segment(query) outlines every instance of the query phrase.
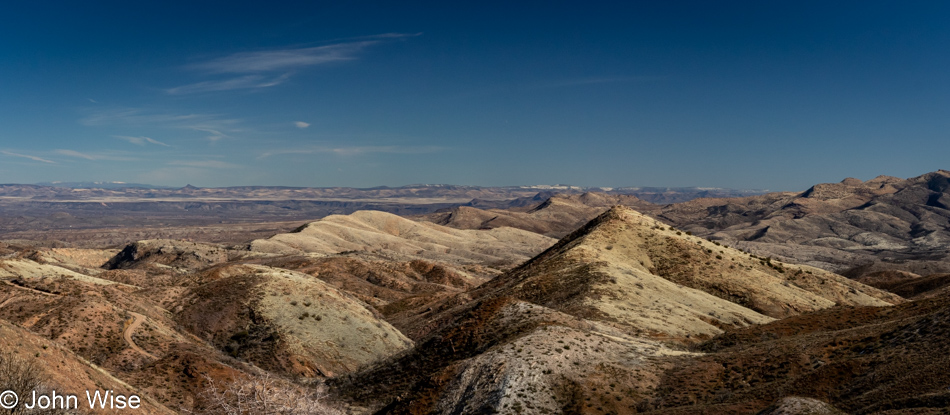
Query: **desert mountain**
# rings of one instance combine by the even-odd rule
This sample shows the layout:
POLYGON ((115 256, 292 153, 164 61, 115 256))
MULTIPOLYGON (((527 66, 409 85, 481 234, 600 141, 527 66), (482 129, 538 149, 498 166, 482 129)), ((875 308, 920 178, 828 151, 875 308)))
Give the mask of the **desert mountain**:
POLYGON ((495 293, 487 295, 509 295, 586 318, 608 321, 639 334, 660 335, 682 340, 689 337, 708 337, 722 332, 722 328, 743 326, 838 305, 886 305, 902 301, 898 297, 816 268, 784 264, 767 259, 761 259, 731 248, 683 233, 628 208, 616 206, 519 268, 480 287, 476 292, 495 293))
POLYGON ((653 209, 654 205, 629 195, 615 195, 588 192, 579 195, 553 194, 543 199, 533 198, 527 202, 535 202, 506 209, 491 209, 485 210, 467 206, 462 206, 422 216, 419 219, 459 229, 491 229, 501 227, 512 227, 559 238, 564 236, 596 217, 611 207, 617 205, 628 206, 638 210, 653 209))
POLYGON ((636 412, 664 382, 664 374, 677 359, 691 361, 693 354, 669 348, 673 344, 692 344, 730 330, 841 305, 886 305, 903 302, 900 297, 812 267, 796 266, 760 258, 680 232, 628 208, 614 207, 526 263, 468 292, 469 303, 438 307, 429 320, 435 327, 421 336, 411 350, 382 361, 359 372, 333 381, 334 389, 353 404, 379 408, 379 413, 623 413, 636 412))
POLYGON ((820 184, 800 193, 780 193, 736 199, 700 199, 665 207, 654 213, 661 219, 689 231, 757 253, 826 269, 856 278, 879 271, 901 270, 921 275, 950 272, 950 250, 946 249, 950 241, 950 172, 941 170, 905 180, 883 176, 864 182, 850 178, 838 183, 820 184))

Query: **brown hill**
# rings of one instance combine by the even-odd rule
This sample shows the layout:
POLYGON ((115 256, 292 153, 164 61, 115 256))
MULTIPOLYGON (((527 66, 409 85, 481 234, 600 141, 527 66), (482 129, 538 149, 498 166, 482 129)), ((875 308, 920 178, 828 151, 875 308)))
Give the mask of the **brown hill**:
MULTIPOLYGON (((137 389, 120 380, 61 345, 0 319, 0 370, 4 372, 4 378, 0 379, 0 388, 5 391, 9 388, 16 390, 16 386, 8 383, 15 379, 8 378, 9 360, 14 359, 34 365, 35 376, 39 383, 37 390, 40 394, 54 390, 61 395, 77 395, 79 407, 88 410, 85 391, 102 391, 111 390, 115 393, 127 396, 135 394, 141 398, 141 407, 136 412, 147 414, 171 414, 175 413, 137 389)), ((25 405, 33 400, 18 389, 20 396, 19 405, 25 405)), ((114 413, 113 411, 97 410, 90 413, 114 413)))
POLYGON ((23 258, 4 261, 0 266, 5 274, 0 287, 0 320, 14 324, 65 348, 101 370, 130 384, 145 397, 175 410, 191 408, 204 381, 201 375, 232 377, 246 368, 236 369, 242 365, 186 333, 178 331, 178 326, 162 303, 151 298, 149 289, 80 274, 47 264, 39 264, 23 258), (168 361, 182 362, 178 356, 193 356, 187 360, 193 369, 190 376, 182 376, 183 365, 169 371, 168 361))

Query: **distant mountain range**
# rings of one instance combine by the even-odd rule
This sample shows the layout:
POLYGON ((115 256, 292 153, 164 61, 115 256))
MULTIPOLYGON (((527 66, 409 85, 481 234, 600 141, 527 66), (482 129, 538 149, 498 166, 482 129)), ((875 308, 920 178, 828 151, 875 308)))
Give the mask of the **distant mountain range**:
POLYGON ((122 182, 118 181, 104 182, 66 182, 56 181, 54 182, 45 182, 35 183, 39 186, 56 187, 78 189, 90 189, 94 188, 107 189, 136 188, 147 188, 151 189, 168 188, 172 188, 167 186, 159 186, 147 184, 122 182))
POLYGON ((187 199, 206 198, 217 198, 263 200, 375 199, 388 198, 433 199, 451 200, 458 203, 472 203, 472 206, 503 208, 511 207, 509 201, 541 194, 548 196, 555 194, 579 194, 594 192, 616 195, 632 195, 647 202, 658 204, 678 203, 699 198, 718 198, 751 196, 765 194, 768 190, 752 190, 700 187, 582 187, 567 185, 542 185, 497 187, 438 184, 418 184, 396 187, 383 186, 368 188, 334 187, 243 186, 210 188, 201 188, 189 185, 179 188, 113 181, 109 182, 47 182, 35 184, 0 184, 0 197, 21 197, 36 200, 85 200, 105 197, 127 199, 183 198, 187 199))

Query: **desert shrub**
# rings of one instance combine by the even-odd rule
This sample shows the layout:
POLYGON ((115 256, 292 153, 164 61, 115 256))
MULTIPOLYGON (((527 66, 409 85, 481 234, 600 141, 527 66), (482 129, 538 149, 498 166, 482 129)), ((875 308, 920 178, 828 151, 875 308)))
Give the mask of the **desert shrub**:
POLYGON ((40 409, 28 410, 24 405, 35 390, 39 394, 47 394, 54 389, 50 387, 48 377, 38 362, 32 358, 23 358, 11 352, 5 351, 0 351, 0 391, 14 391, 19 397, 19 404, 16 408, 3 413, 16 414, 64 414, 66 410, 56 409, 40 409))
POLYGON ((204 391, 199 395, 202 405, 195 413, 218 415, 242 415, 246 414, 281 415, 313 414, 340 415, 345 413, 326 402, 326 395, 323 391, 306 388, 266 375, 236 380, 225 387, 206 376, 207 385, 204 391))

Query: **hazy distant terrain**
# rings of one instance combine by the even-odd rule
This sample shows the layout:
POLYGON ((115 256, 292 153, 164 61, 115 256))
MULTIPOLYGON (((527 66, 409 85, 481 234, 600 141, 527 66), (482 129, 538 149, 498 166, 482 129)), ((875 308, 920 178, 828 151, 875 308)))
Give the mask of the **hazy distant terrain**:
MULTIPOLYGON (((318 219, 332 214, 347 214, 362 210, 376 210, 402 215, 421 215, 460 205, 509 207, 542 202, 555 191, 567 194, 579 194, 590 189, 568 186, 485 187, 442 185, 417 185, 394 188, 384 187, 363 189, 347 188, 308 188, 253 186, 220 188, 195 188, 124 187, 116 183, 68 183, 54 185, 0 185, 0 239, 60 240, 73 243, 112 244, 132 242, 136 239, 122 239, 120 231, 109 232, 105 229, 137 229, 141 240, 142 232, 157 232, 156 237, 193 238, 191 228, 204 227, 201 238, 216 241, 236 241, 226 227, 217 232, 214 227, 220 224, 275 222, 291 222, 299 225, 301 221, 318 219)), ((746 195, 758 192, 720 189, 679 188, 626 188, 608 190, 612 194, 638 194, 657 200, 679 199, 684 200, 711 194, 728 195, 746 195)), ((259 225, 264 229, 274 229, 266 225, 259 225)))

